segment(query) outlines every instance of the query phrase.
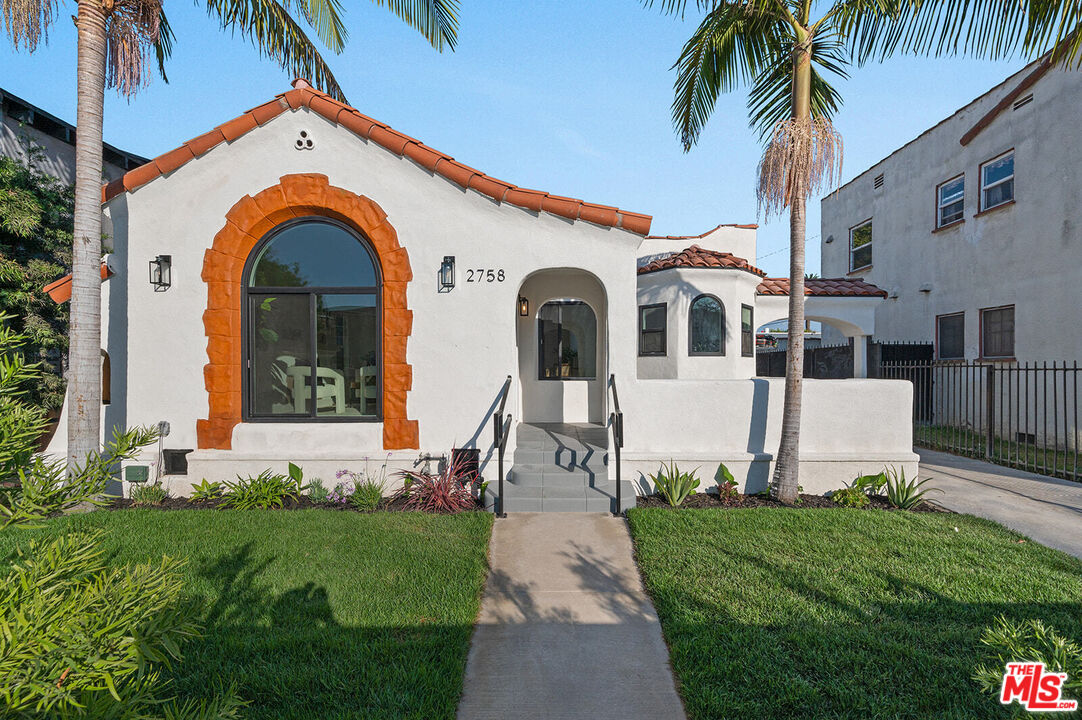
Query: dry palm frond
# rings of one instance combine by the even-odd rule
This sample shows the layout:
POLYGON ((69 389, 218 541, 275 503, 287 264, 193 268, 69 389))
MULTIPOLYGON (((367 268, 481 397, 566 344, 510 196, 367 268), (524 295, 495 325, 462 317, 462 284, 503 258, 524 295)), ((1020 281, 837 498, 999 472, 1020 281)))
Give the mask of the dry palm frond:
POLYGON ((21 44, 32 53, 42 39, 48 40, 48 28, 57 15, 57 0, 0 0, 3 23, 13 43, 17 47, 21 44))
POLYGON ((151 74, 146 71, 158 39, 161 25, 162 0, 120 0, 113 5, 107 24, 106 70, 106 86, 117 88, 122 95, 129 96, 148 84, 151 74))
POLYGON ((843 141, 827 117, 815 117, 803 119, 791 118, 777 123, 759 165, 759 181, 757 191, 759 210, 768 216, 786 210, 796 198, 807 199, 812 193, 825 186, 830 187, 841 174, 843 141))

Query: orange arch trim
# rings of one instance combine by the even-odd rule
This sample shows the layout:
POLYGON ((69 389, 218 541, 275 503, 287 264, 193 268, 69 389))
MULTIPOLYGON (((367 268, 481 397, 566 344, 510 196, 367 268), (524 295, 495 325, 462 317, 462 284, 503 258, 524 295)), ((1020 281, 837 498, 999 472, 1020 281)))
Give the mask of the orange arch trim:
POLYGON ((419 449, 418 422, 407 418, 406 395, 412 387, 412 368, 406 361, 406 345, 412 329, 412 312, 407 307, 406 286, 413 277, 406 249, 399 245, 396 231, 379 205, 370 199, 330 185, 327 176, 318 174, 293 174, 280 177, 280 183, 252 196, 245 196, 227 212, 225 224, 205 254, 202 275, 208 289, 207 308, 203 316, 207 345, 208 362, 203 369, 209 404, 209 417, 197 421, 198 446, 202 449, 230 449, 233 428, 242 420, 241 377, 241 287, 244 262, 257 241, 273 227, 293 217, 326 216, 345 222, 367 237, 377 254, 382 270, 383 414, 383 449, 419 449))

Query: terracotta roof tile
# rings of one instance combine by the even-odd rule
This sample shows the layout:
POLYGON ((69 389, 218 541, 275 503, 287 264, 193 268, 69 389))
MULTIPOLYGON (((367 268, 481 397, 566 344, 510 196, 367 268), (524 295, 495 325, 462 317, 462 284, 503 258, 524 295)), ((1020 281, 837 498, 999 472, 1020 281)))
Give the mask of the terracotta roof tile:
POLYGON ((292 89, 224 124, 147 164, 134 169, 124 175, 121 182, 110 183, 102 188, 103 203, 126 191, 131 191, 205 153, 223 141, 230 142, 289 109, 305 107, 398 155, 403 156, 467 189, 473 189, 497 200, 535 212, 545 211, 574 220, 581 220, 604 226, 620 228, 641 235, 649 234, 651 216, 518 187, 504 181, 489 177, 414 139, 368 117, 323 93, 313 90, 306 80, 297 78, 292 89))
POLYGON ((674 268, 733 269, 745 271, 762 277, 766 274, 761 270, 749 264, 747 260, 734 255, 730 253, 704 249, 697 245, 693 245, 683 251, 657 259, 639 268, 638 274, 645 274, 674 268))
MULTIPOLYGON (((805 296, 880 297, 887 297, 887 292, 872 284, 856 279, 838 278, 840 279, 805 279, 805 296)), ((789 278, 764 278, 757 290, 758 295, 789 295, 789 278)))
MULTIPOLYGON (((56 304, 61 304, 70 300, 72 292, 72 275, 68 274, 49 284, 43 287, 43 291, 47 293, 53 300, 56 304)), ((104 281, 113 274, 105 263, 102 263, 100 271, 101 279, 104 281)))

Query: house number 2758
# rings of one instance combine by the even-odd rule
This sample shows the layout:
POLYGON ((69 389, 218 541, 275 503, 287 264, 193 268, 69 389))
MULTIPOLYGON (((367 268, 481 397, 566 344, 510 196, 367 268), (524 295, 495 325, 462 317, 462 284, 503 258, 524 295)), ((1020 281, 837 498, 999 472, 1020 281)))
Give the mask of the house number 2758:
POLYGON ((485 282, 489 283, 496 282, 505 282, 505 271, 502 269, 488 269, 482 268, 480 269, 467 269, 467 283, 478 283, 485 282))

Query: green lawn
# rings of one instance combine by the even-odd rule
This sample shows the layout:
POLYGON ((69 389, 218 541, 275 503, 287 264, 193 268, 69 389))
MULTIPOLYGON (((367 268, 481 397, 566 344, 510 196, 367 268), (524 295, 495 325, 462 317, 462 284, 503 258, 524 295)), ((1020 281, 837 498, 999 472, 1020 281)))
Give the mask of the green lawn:
POLYGON ((479 512, 446 517, 414 513, 364 514, 322 511, 153 511, 100 512, 55 520, 44 530, 0 533, 0 557, 9 557, 16 542, 31 535, 54 534, 73 528, 104 527, 106 552, 117 563, 144 561, 167 555, 188 557, 186 587, 192 601, 200 603, 206 635, 183 646, 184 660, 170 673, 182 695, 200 697, 216 684, 236 682, 242 696, 252 702, 245 718, 453 718, 461 690, 468 647, 487 565, 487 547, 493 515, 479 512))
POLYGON ((1029 541, 995 524, 969 516, 850 510, 694 510, 634 509, 628 514, 639 563, 660 617, 690 719, 739 718, 998 718, 1010 715, 994 698, 980 694, 970 677, 982 654, 978 635, 1000 614, 1012 619, 1039 618, 1076 641, 1082 641, 1082 562, 1029 541))

